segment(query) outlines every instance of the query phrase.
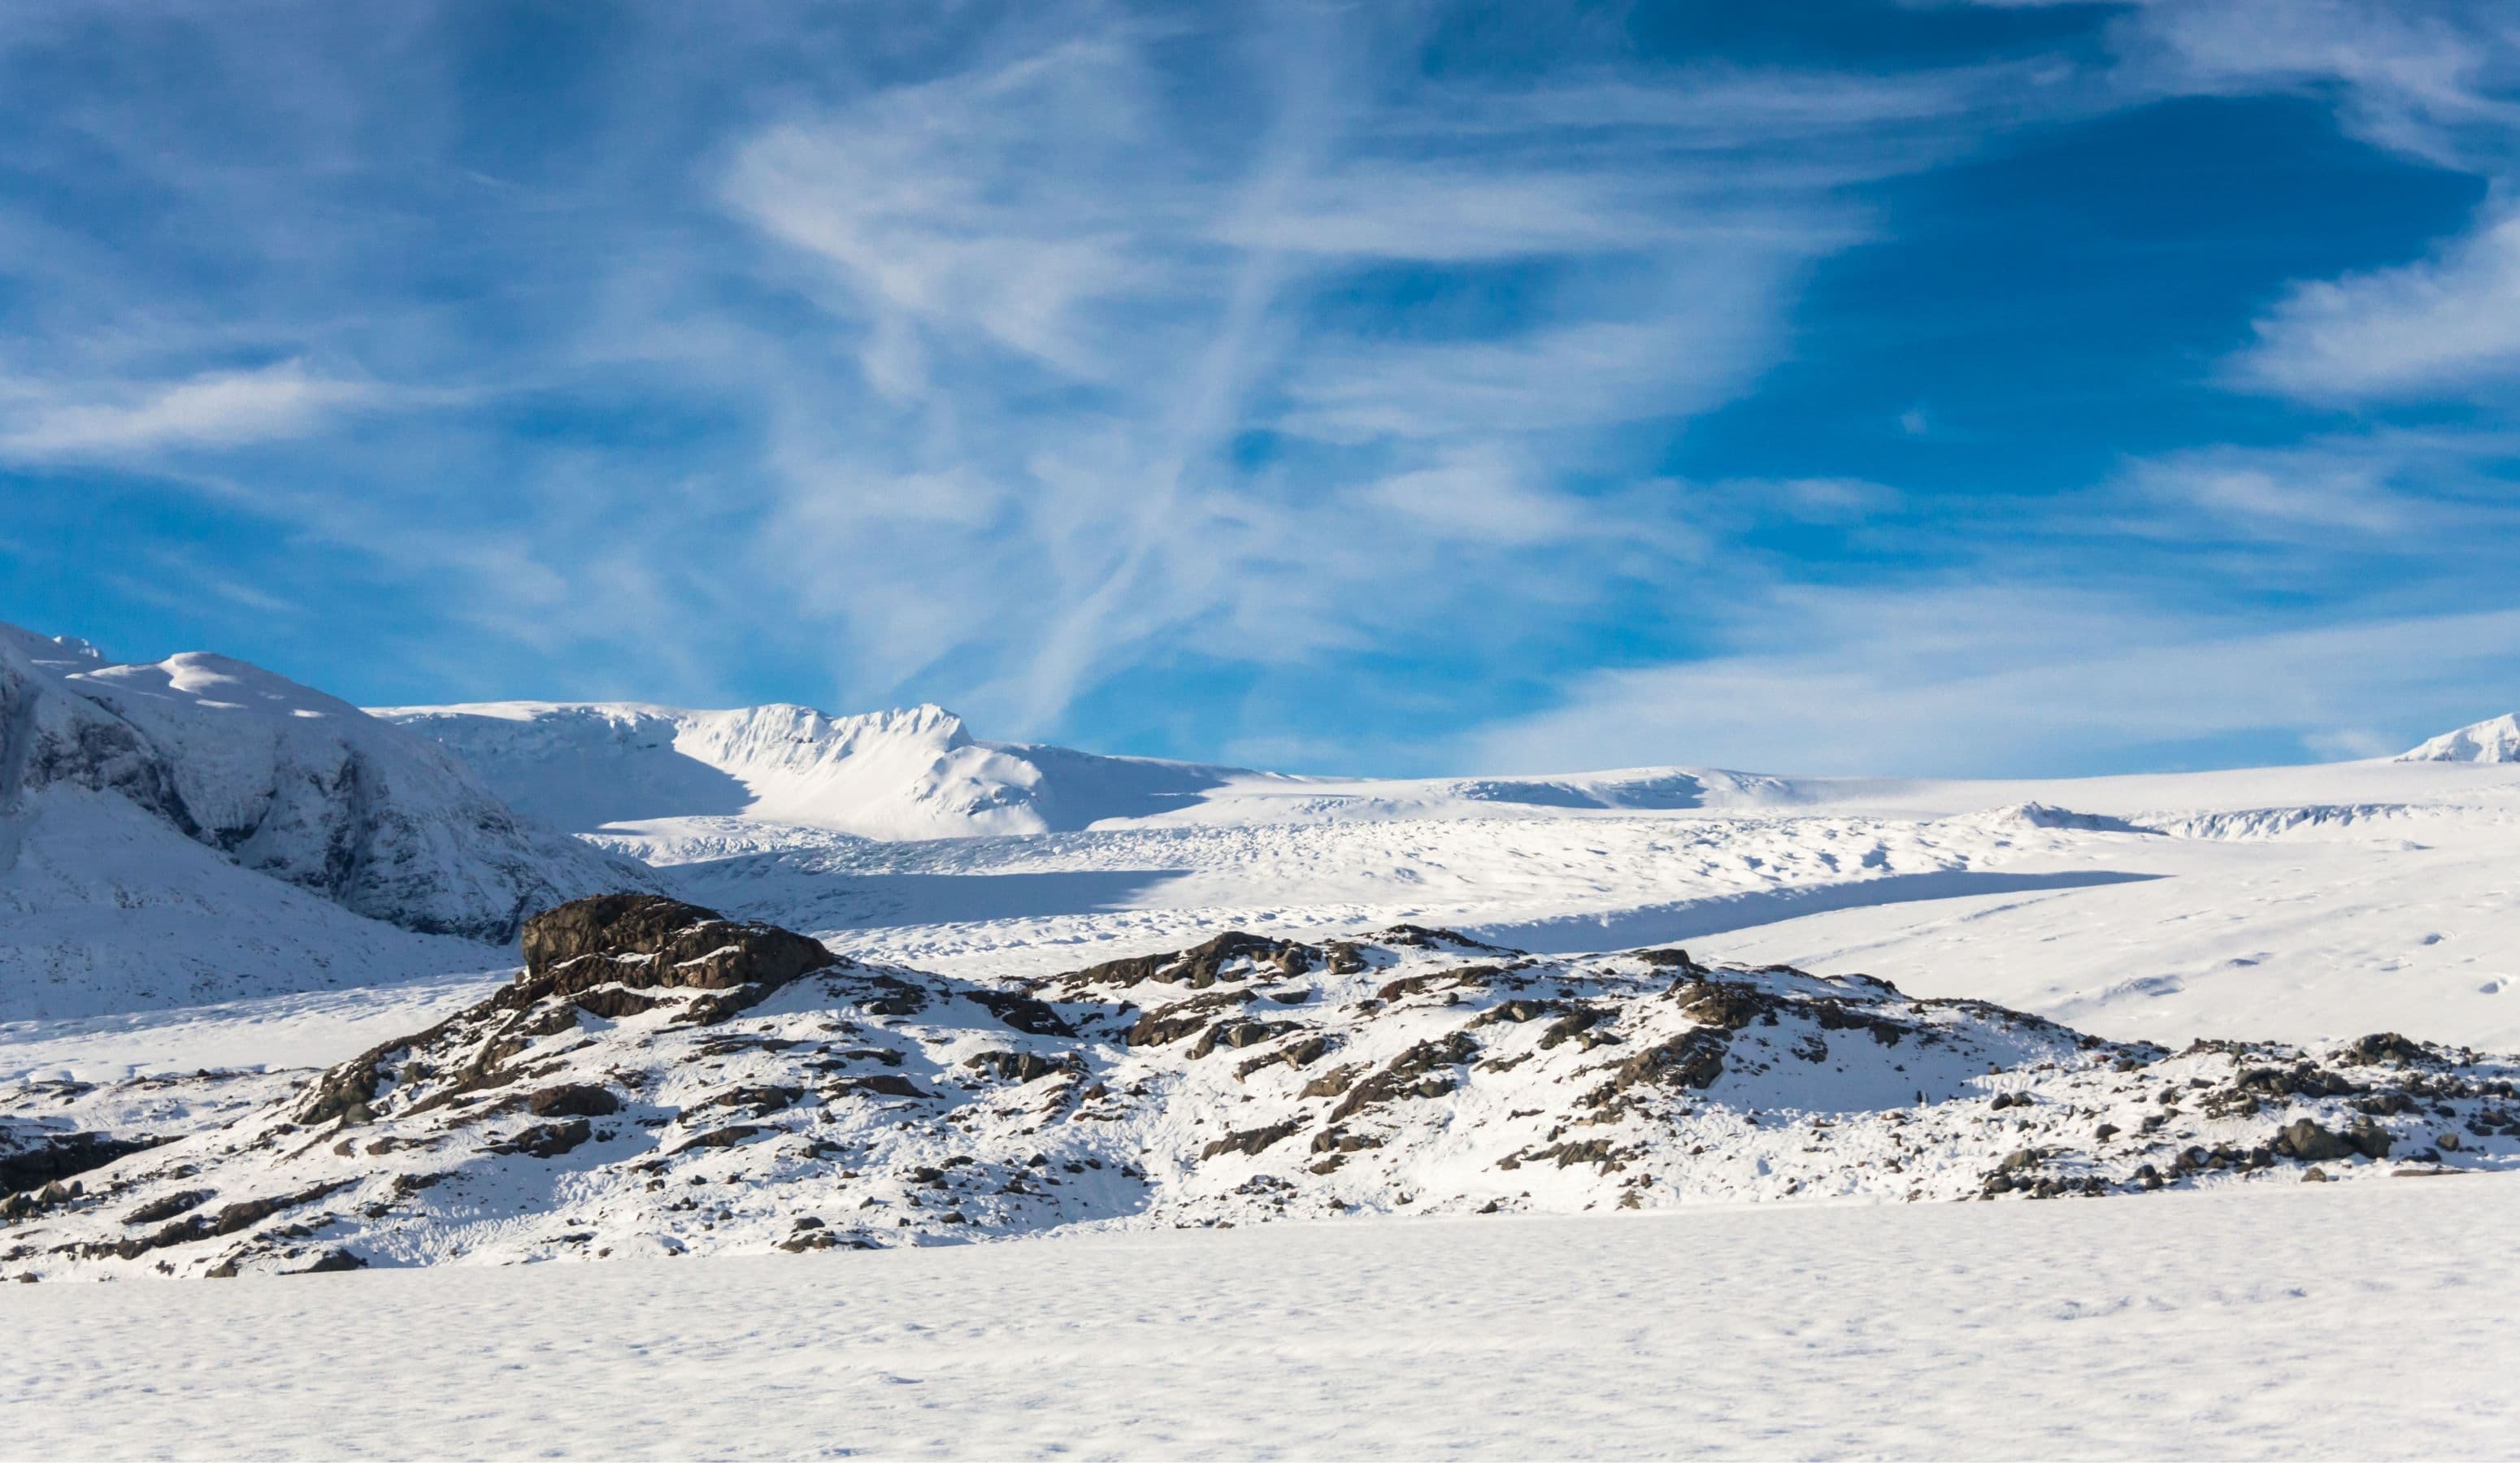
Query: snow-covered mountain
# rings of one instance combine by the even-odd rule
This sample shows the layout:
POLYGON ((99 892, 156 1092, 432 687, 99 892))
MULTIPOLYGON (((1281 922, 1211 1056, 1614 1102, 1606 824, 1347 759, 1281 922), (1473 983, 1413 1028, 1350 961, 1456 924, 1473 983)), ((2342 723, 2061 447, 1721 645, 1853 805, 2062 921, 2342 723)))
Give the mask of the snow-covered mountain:
POLYGON ((2482 721, 2434 737, 2400 755, 2396 760, 2406 762, 2520 763, 2520 712, 2482 721))
POLYGON ((457 754, 517 809, 576 832, 667 819, 736 817, 884 839, 915 839, 1072 830, 1105 820, 1143 818, 1183 806, 1230 780, 1264 776, 1232 769, 975 740, 959 717, 933 704, 845 717, 787 704, 705 711, 628 703, 503 702, 430 707, 377 708, 374 715, 433 739, 457 754))
POLYGON ((634 831, 642 851, 671 859, 680 836, 696 834, 706 848, 742 842, 725 820, 902 840, 1038 834, 1123 823, 1229 825, 1744 808, 1790 804, 1802 795, 1796 785, 1772 777, 1704 769, 1656 768, 1556 776, 1393 779, 1306 776, 976 739, 958 715, 932 704, 839 717, 793 704, 698 711, 636 703, 516 702, 373 709, 374 714, 439 740, 518 809, 578 833, 634 831))
POLYGON ((189 652, 153 664, 114 664, 84 643, 0 626, 0 1015, 64 1015, 325 986, 491 964, 476 941, 505 942, 532 911, 592 891, 652 886, 646 868, 517 817, 444 749, 337 699, 227 656, 189 652))
POLYGON ((566 906, 528 924, 523 973, 486 999, 427 1031, 385 1042, 218 1128, 115 1162, 0 1208, 0 1258, 23 1274, 211 1274, 686 1253, 825 1249, 1034 1234, 1067 1226, 1166 1227, 1376 1213, 1479 1215, 1667 1208, 1710 1200, 2045 1198, 2520 1166, 2511 1063, 2380 1034, 2313 1050, 2246 1042, 2114 1043, 1983 1001, 1917 999, 1872 977, 1706 966, 1674 948, 1548 959, 1413 926, 1317 945, 1229 931, 1190 950, 1122 959, 1024 983, 968 981, 835 958, 812 940, 663 899, 631 895, 566 906))

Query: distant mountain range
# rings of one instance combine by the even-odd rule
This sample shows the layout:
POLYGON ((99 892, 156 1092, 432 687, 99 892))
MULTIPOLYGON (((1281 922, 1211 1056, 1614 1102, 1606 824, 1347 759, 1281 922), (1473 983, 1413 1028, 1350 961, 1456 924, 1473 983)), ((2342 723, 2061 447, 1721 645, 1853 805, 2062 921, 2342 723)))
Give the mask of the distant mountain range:
MULTIPOLYGON (((177 1005, 493 965, 526 914, 587 892, 659 888, 659 872, 571 833, 652 853, 678 831, 701 830, 731 847, 788 826, 871 840, 935 840, 1186 823, 1225 827, 1397 819, 1458 820, 1699 809, 1772 812, 1862 803, 1900 816, 1909 783, 1809 781, 1680 767, 1545 776, 1363 779, 1305 776, 977 739, 955 714, 932 705, 840 717, 794 704, 699 711, 631 703, 509 702, 364 710, 239 660, 194 652, 144 665, 113 662, 83 642, 0 625, 0 1020, 177 1005)), ((2399 761, 2520 762, 2520 717, 2503 716, 2431 739, 2399 761)), ((2021 801, 1970 784, 1958 797, 2021 801)))
POLYGON ((787 704, 711 711, 627 703, 502 703, 376 709, 376 717, 435 740, 459 756, 516 809, 576 833, 668 818, 738 816, 890 840, 1079 829, 1103 820, 1151 816, 1187 805, 1211 788, 1266 776, 1242 770, 976 740, 959 717, 933 704, 845 717, 787 704))

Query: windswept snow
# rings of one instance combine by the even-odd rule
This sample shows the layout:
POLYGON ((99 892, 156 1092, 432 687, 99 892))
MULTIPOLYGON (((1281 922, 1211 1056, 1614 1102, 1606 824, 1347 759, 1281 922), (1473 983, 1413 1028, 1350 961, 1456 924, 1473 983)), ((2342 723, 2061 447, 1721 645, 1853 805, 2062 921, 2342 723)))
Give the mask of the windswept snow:
POLYGON ((0 1286, 0 1372, 14 1450, 29 1455, 627 1457, 2048 1457, 2414 1458, 2513 1456, 2520 1430, 2508 1244, 2520 1217, 2520 1179, 2471 1177, 2039 1205, 1732 1207, 1626 1217, 1369 1220, 1080 1238, 1059 1243, 247 1279, 217 1285, 0 1286))

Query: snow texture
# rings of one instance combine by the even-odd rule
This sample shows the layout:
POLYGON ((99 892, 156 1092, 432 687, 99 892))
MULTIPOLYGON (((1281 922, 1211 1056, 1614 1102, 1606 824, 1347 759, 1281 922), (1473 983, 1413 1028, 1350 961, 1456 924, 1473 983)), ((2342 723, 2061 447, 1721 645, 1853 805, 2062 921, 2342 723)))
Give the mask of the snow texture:
POLYGON ((1375 1220, 897 1251, 239 1279, 222 1285, 0 1286, 0 1372, 13 1450, 31 1456, 915 1457, 1955 1457, 2507 1458, 2520 1451, 2508 1239, 2520 1218, 2520 1179, 2469 1177, 2044 1205, 1732 1207, 1621 1217, 1375 1220))

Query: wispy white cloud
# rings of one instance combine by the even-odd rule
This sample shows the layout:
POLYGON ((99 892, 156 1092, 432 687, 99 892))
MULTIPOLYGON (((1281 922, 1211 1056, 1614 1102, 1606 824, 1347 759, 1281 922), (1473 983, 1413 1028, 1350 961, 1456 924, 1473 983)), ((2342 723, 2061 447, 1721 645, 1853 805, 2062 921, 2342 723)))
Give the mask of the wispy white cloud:
POLYGON ((370 383, 310 375, 302 361, 288 361, 257 369, 205 373, 168 383, 112 383, 81 388, 41 381, 0 381, 0 457, 27 460, 129 457, 186 448, 216 448, 303 436, 324 427, 338 413, 378 401, 382 392, 370 383))
POLYGON ((2134 97, 2299 95, 2328 102, 2340 129, 2367 143, 2430 164, 2490 179, 2494 196, 2467 234, 2405 265, 2294 284, 2254 325, 2254 339, 2227 363, 2231 383, 2312 402, 2352 403, 2446 392, 2458 395, 2508 390, 2520 366, 2520 225, 2509 211, 2513 186, 2520 183, 2520 13, 2507 6, 2450 0, 2148 0, 2117 24, 2118 80, 2134 97))
POLYGON ((736 151, 724 187, 731 208, 788 252, 771 260, 828 314, 879 405, 828 377, 780 383, 771 455, 782 475, 767 553, 791 573, 836 586, 805 600, 841 621, 854 658, 879 675, 979 678, 965 699, 1021 731, 1038 730, 1103 676, 1148 657, 1206 653, 1279 661, 1371 641, 1387 651, 1448 633, 1461 603, 1571 603, 1647 566, 1640 546, 1692 552, 1676 484, 1622 499, 1646 517, 1608 528, 1599 480, 1635 475, 1605 435, 1624 421, 1684 419, 1731 399, 1791 349, 1786 321, 1802 270, 1871 233, 1843 186, 1954 155, 1994 86, 1977 71, 1896 77, 1732 71, 1481 88, 1428 84, 1361 101, 1320 86, 1319 56, 1369 52, 1372 36, 1281 37, 1281 51, 1192 107, 1160 83, 1138 32, 1116 25, 773 125, 736 151), (1420 330, 1340 303, 1389 286, 1383 271, 1511 269, 1514 284, 1420 330), (1580 571, 1542 558, 1549 545, 1617 538, 1629 547, 1580 571))
MULTIPOLYGON (((569 65, 485 99, 455 51, 478 15, 416 0, 392 20, 244 0, 0 19, 0 56, 26 86, 70 73, 48 51, 93 29, 112 66, 194 77, 178 97, 128 82, 27 104, 16 165, 54 180, 116 179, 91 212, 0 211, 0 274, 11 282, 0 455, 112 480, 177 484, 252 514, 261 577, 202 554, 230 584, 311 607, 395 590, 413 691, 952 699, 1001 734, 1125 735, 1176 673, 1238 689, 1189 693, 1213 747, 1244 684, 1255 706, 1298 685, 1359 725, 1303 743, 1308 760, 1391 740, 1363 724, 1452 725, 1574 670, 1573 706, 1607 694, 1581 666, 1690 643, 1694 618, 1773 604, 1780 624, 1881 648, 1861 608, 1827 612, 1782 589, 1778 541, 1866 541, 1931 496, 1828 474, 1891 466, 1781 440, 1773 461, 1690 465, 1683 423, 1748 395, 1842 326, 1806 310, 1805 281, 1833 254, 1896 238, 1897 180, 2037 125, 2168 95, 2286 93, 2332 99, 2353 132, 2404 155, 2491 173, 2503 121, 2491 37, 2430 6, 2157 4, 2119 22, 2114 76, 2052 58, 1943 69, 1644 64, 1619 43, 1492 71, 1426 65, 1438 15, 1414 7, 876 9, 819 27, 777 4, 648 9, 637 26, 547 41, 569 65)), ((2041 517, 1992 499, 1930 528, 1937 562, 2045 554, 2066 532, 2181 559, 2191 547, 2289 563, 2350 543, 2490 556, 2483 443, 2435 451, 2345 433, 2290 448, 2160 453, 2041 517)), ((2303 288, 2273 306, 2231 380, 2265 392, 2383 404, 2499 372, 2498 257, 2452 246, 2432 262, 2303 288)), ((1715 664, 1765 670, 1765 708, 1789 707, 1789 672, 1824 690, 1874 669, 1734 626, 1715 664)), ((1934 677, 2079 653, 2064 632, 2011 645, 1991 591, 1934 677)), ((2082 628, 2183 645, 2216 636, 2167 609, 2126 618, 2138 589, 2118 582, 2082 628)), ((1937 397, 1908 414, 1919 455, 1972 440, 1965 404, 1937 397)), ((1563 722, 1552 761, 1612 758, 1622 733, 1590 747, 1563 722)), ((1947 628, 1880 599, 1918 644, 1947 628)), ((251 603, 205 583, 194 602, 251 603)))
POLYGON ((2505 6, 2436 0, 2149 0, 2123 22, 2121 41, 2130 63, 2129 80, 2168 93, 2248 95, 2289 90, 2333 100, 2341 125, 2365 140, 2447 167, 2498 172, 2513 159, 2520 135, 2520 105, 2510 93, 2520 74, 2520 21, 2505 6))
POLYGON ((2236 378, 2248 385, 2305 399, 2347 402, 2426 394, 2507 391, 2520 377, 2520 218, 2496 218, 2426 260, 2404 266, 2297 285, 2255 327, 2257 340, 2230 363, 2236 378))
POLYGON ((2031 772, 2103 755, 2236 735, 2290 737, 2304 753, 2377 750, 2494 712, 2493 687, 2520 685, 2520 609, 2374 619, 2304 629, 2223 624, 2114 597, 2012 583, 1905 590, 1789 591, 1764 598, 1732 617, 1719 651, 1691 664, 1596 672, 1580 679, 1562 707, 1488 731, 1465 745, 1464 762, 1502 772, 1592 765, 1699 764, 1804 774, 1977 775, 2031 772))

